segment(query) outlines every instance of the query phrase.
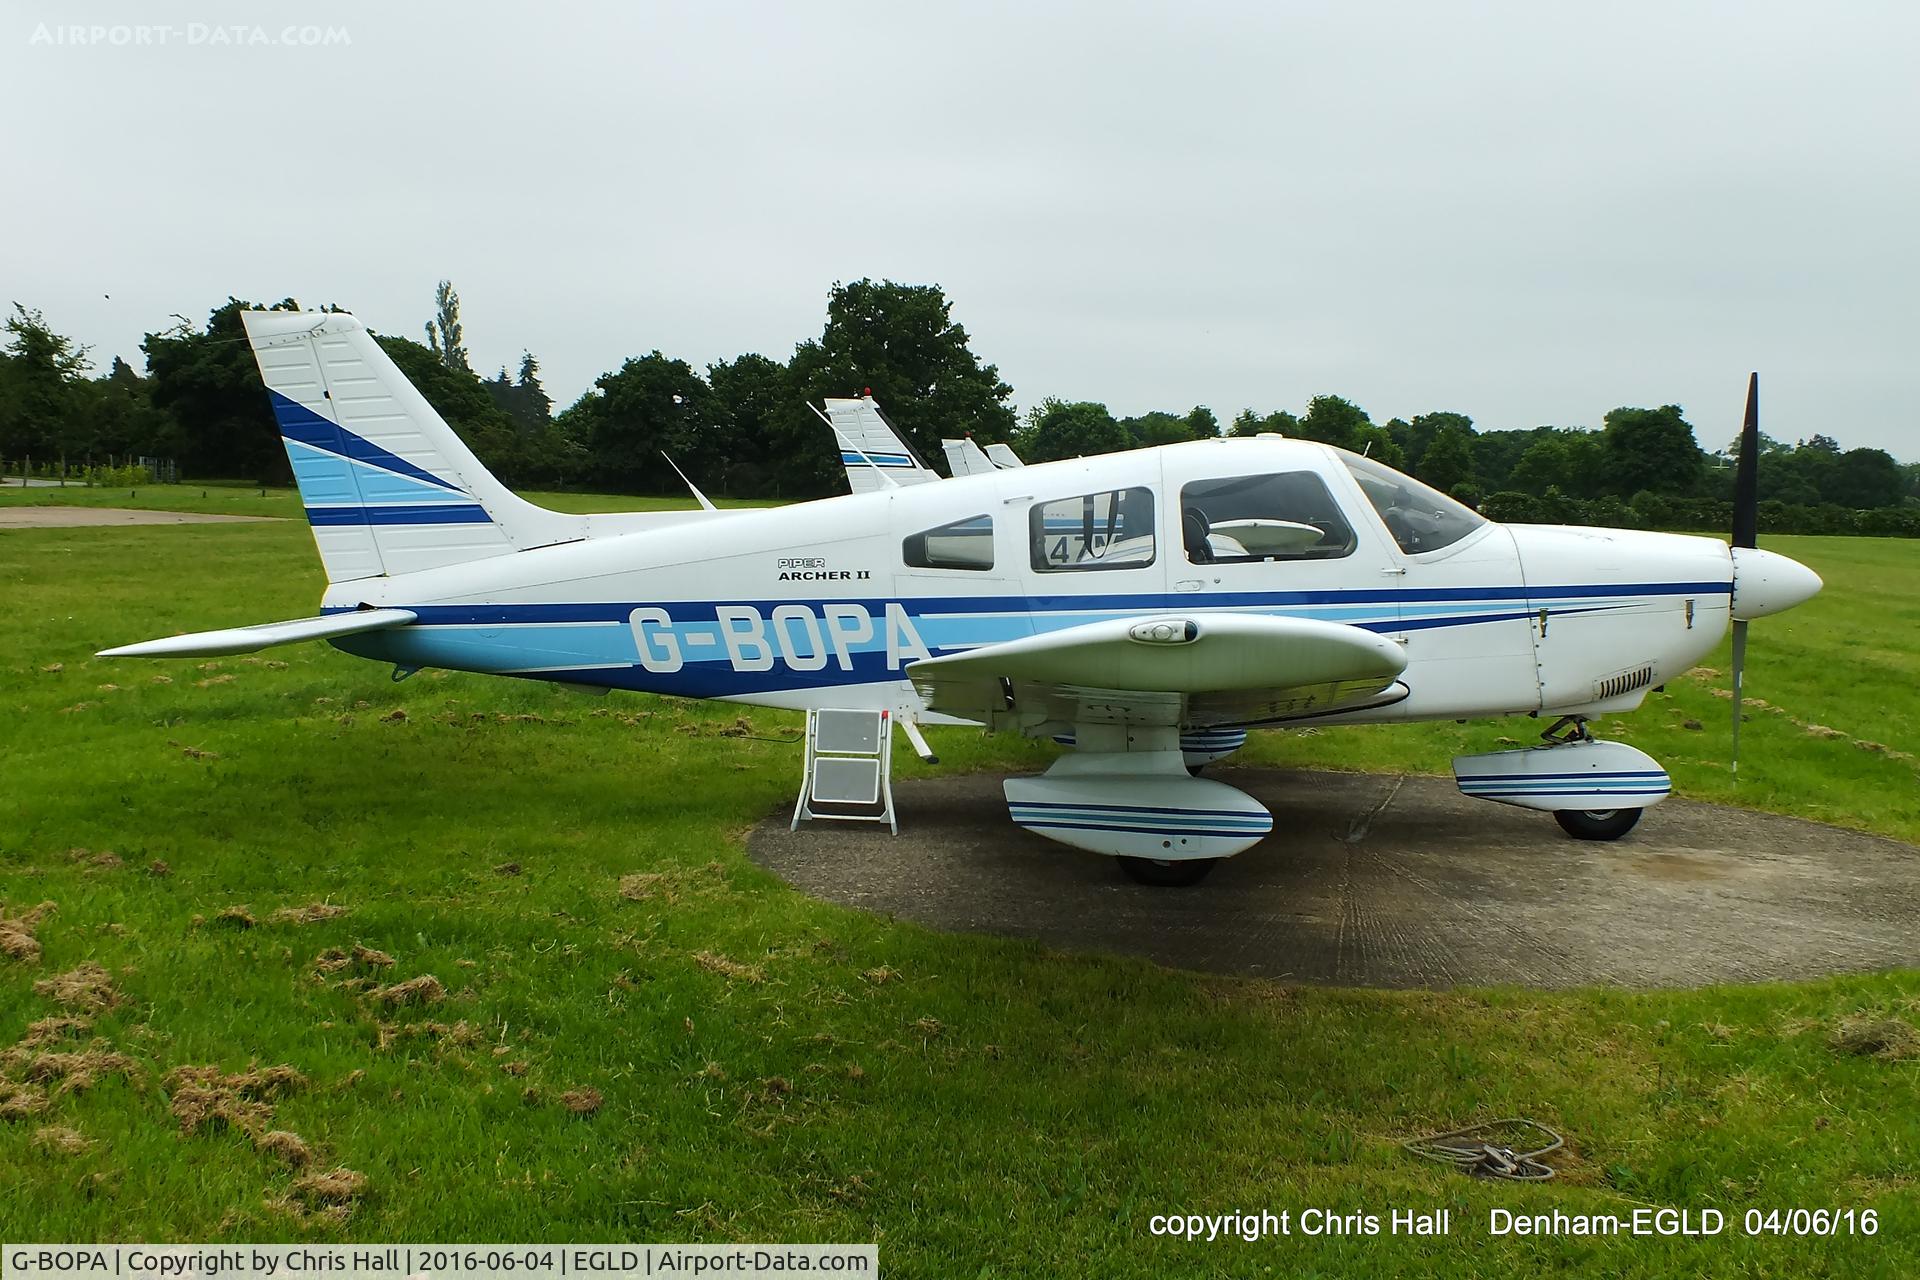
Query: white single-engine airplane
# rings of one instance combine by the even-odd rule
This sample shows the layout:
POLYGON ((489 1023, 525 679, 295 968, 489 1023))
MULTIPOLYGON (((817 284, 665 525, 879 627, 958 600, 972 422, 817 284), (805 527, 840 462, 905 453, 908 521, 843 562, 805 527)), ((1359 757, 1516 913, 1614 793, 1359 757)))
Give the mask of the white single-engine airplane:
MULTIPOLYGON (((316 638, 405 672, 433 667, 789 708, 883 708, 905 723, 969 723, 1073 744, 1044 775, 1005 782, 1013 822, 1054 840, 1111 856, 1147 884, 1188 884, 1272 831, 1272 815, 1249 795, 1188 768, 1231 751, 1256 727, 1532 715, 1556 718, 1542 746, 1454 759, 1464 793, 1551 812, 1574 837, 1613 840, 1670 791, 1667 773, 1639 749, 1590 737, 1588 718, 1626 711, 1713 649, 1733 618, 1737 693, 1746 621, 1792 608, 1822 586, 1812 570, 1754 546, 1755 387, 1749 391, 1733 546, 1702 536, 1497 523, 1379 462, 1319 443, 1273 437, 1217 439, 1023 467, 1013 458, 953 478, 770 509, 570 516, 517 499, 488 472, 351 315, 242 312, 329 580, 319 617, 162 639, 105 651, 104 656, 202 657, 316 638)), ((874 438, 848 439, 871 399, 829 402, 848 467, 883 473, 874 438)))

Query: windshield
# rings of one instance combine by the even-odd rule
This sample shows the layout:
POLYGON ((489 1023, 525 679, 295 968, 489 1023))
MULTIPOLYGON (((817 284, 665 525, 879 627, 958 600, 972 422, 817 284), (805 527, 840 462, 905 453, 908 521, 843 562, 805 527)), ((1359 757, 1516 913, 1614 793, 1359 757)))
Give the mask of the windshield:
POLYGON ((1342 459, 1402 550, 1410 554, 1434 551, 1454 544, 1488 522, 1478 513, 1427 485, 1371 459, 1342 450, 1342 459))

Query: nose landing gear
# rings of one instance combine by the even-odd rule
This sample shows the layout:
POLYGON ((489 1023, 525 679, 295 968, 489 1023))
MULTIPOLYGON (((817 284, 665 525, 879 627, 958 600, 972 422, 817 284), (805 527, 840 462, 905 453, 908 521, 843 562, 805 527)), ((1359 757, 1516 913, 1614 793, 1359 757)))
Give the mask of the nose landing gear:
POLYGON ((1631 745, 1593 739, 1582 716, 1563 716, 1542 735, 1545 744, 1534 748, 1454 758, 1455 779, 1464 795, 1551 812, 1563 830, 1576 839, 1591 841, 1619 840, 1638 823, 1643 809, 1667 797, 1671 781, 1656 761, 1631 745))
POLYGON ((1618 839, 1632 829, 1640 819, 1643 810, 1638 808, 1591 810, 1562 809, 1554 811, 1555 818, 1564 831, 1576 839, 1594 841, 1609 841, 1618 839))

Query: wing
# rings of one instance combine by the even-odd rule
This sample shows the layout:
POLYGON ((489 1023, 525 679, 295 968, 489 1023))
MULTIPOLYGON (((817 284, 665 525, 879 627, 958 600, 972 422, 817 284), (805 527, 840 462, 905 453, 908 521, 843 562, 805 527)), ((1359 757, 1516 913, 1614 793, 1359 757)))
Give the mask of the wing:
POLYGON ((906 673, 932 711, 1001 728, 1037 732, 1050 725, 1114 723, 1192 727, 1269 722, 1397 700, 1405 693, 1396 680, 1407 664, 1405 653, 1397 643, 1359 627, 1311 619, 1195 612, 1096 622, 916 662, 906 673))
POLYGON ((362 609, 319 617, 174 636, 100 651, 99 657, 205 657, 255 652, 263 648, 403 626, 413 622, 419 615, 407 609, 362 609))

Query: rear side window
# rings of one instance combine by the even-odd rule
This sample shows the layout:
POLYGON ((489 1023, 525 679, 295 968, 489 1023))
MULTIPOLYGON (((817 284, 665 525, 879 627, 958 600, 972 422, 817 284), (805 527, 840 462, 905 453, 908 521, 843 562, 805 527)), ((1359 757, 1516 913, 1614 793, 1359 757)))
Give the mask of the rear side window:
POLYGON ((1156 553, 1154 499, 1151 489, 1137 487, 1062 498, 1035 504, 1030 510, 1030 535, 1033 569, 1042 572, 1087 571, 1145 567, 1154 563, 1156 553))
POLYGON ((1332 559, 1349 555, 1355 548, 1354 531, 1319 474, 1298 471, 1196 481, 1183 486, 1180 499, 1182 540, 1188 560, 1193 563, 1244 563, 1272 560, 1332 559))
POLYGON ((990 571, 994 564, 993 522, 990 515, 982 514, 939 526, 907 537, 903 545, 903 560, 906 566, 916 568, 990 571))

